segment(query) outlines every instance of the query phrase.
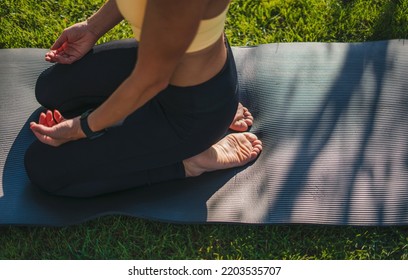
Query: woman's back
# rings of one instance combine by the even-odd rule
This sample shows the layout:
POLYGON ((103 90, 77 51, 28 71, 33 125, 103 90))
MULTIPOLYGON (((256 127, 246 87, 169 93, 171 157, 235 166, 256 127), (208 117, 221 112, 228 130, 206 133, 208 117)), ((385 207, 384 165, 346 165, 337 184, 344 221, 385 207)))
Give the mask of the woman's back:
MULTIPOLYGON (((208 0, 204 5, 204 10, 202 13, 202 18, 198 27, 196 34, 186 52, 177 66, 170 80, 171 84, 179 86, 189 86, 199 84, 209 79, 217 74, 222 68, 226 59, 225 43, 222 35, 224 27, 226 14, 228 9, 229 0, 208 0)), ((118 7, 124 17, 128 20, 132 27, 136 40, 141 40, 145 13, 151 11, 146 8, 148 0, 137 0, 133 1, 123 0, 117 0, 118 7)), ((166 29, 166 33, 175 34, 178 30, 166 29)), ((162 3, 162 10, 165 12, 169 9, 162 3)), ((173 12, 174 17, 183 16, 173 12)), ((166 16, 172 17, 168 12, 166 16)), ((172 5, 171 0, 169 4, 172 5)))

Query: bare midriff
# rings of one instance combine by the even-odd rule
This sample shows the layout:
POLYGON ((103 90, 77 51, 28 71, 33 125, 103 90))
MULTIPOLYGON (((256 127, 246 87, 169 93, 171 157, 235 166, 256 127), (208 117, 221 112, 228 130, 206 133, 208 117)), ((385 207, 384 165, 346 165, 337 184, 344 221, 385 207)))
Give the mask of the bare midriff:
MULTIPOLYGON (((210 79, 220 72, 226 62, 227 54, 223 34, 223 29, 225 22, 225 17, 230 0, 209 0, 205 11, 203 15, 197 35, 177 66, 170 79, 170 84, 177 86, 191 86, 200 84, 210 79)), ((129 0, 116 0, 123 16, 128 20, 132 27, 136 40, 140 40, 145 8, 148 0, 140 0, 133 2, 129 0)))
POLYGON ((212 45, 202 50, 191 53, 186 53, 181 60, 170 80, 170 84, 183 87, 197 85, 207 81, 219 73, 226 63, 227 54, 226 47, 224 40, 224 36, 220 36, 220 38, 212 45))

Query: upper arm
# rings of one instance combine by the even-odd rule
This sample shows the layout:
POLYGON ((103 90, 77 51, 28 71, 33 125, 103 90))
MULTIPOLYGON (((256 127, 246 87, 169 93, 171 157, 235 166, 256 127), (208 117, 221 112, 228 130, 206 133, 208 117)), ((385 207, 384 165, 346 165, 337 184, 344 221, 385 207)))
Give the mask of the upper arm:
POLYGON ((138 58, 133 74, 139 79, 143 79, 147 82, 156 83, 163 83, 163 86, 168 83, 175 69, 191 43, 193 41, 206 8, 208 0, 147 0, 147 4, 144 19, 142 31, 139 45, 138 58))
POLYGON ((147 4, 138 51, 138 56, 136 65, 132 73, 104 103, 88 117, 88 122, 91 129, 95 131, 108 127, 132 113, 156 95, 168 85, 175 70, 195 36, 209 0, 147 0, 147 4))

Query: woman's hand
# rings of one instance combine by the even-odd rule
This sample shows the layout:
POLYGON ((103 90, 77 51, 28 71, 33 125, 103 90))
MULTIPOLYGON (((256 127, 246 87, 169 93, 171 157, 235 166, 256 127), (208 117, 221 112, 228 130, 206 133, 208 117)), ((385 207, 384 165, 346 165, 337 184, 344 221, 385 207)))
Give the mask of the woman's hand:
POLYGON ((48 110, 46 113, 41 113, 39 119, 38 123, 32 122, 30 124, 30 128, 38 139, 41 142, 55 147, 59 146, 70 141, 79 140, 77 139, 85 138, 85 135, 82 130, 80 126, 80 116, 73 119, 64 119, 60 112, 57 109, 52 112, 48 110))
POLYGON ((99 37, 91 30, 86 22, 82 22, 71 26, 63 31, 63 32, 51 48, 51 49, 45 56, 45 60, 51 62, 56 62, 64 64, 70 64, 80 59, 81 58, 92 49, 99 37))

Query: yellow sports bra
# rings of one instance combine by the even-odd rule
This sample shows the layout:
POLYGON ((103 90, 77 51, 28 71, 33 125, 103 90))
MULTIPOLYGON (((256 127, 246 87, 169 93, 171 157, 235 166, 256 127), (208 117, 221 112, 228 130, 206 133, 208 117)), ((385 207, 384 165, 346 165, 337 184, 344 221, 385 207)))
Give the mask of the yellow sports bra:
MULTIPOLYGON (((203 20, 201 21, 196 35, 192 42, 186 52, 195 52, 204 49, 209 46, 216 42, 219 38, 224 30, 226 15, 228 10, 228 6, 222 13, 215 17, 210 19, 203 20)), ((116 0, 119 10, 125 19, 129 22, 132 27, 133 32, 136 40, 140 40, 142 26, 147 0, 116 0)))

